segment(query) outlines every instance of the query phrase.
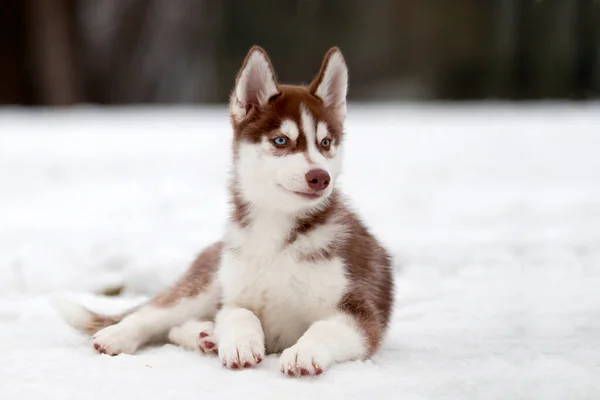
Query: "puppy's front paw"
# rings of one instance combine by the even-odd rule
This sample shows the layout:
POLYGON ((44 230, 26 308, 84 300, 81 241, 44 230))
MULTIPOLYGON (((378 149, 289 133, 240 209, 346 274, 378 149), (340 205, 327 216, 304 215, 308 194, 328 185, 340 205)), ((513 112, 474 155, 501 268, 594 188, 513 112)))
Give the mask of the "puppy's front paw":
POLYGON ((121 353, 132 354, 136 351, 141 344, 138 330, 121 322, 115 325, 109 326, 99 331, 93 336, 94 348, 100 353, 115 356, 121 353))
POLYGON ((239 335, 235 337, 223 338, 220 340, 218 353, 223 365, 231 369, 250 368, 262 362, 265 355, 265 348, 263 338, 257 334, 248 334, 244 335, 239 335))
POLYGON ((321 346, 316 345, 312 345, 306 342, 300 342, 283 351, 280 357, 280 369, 282 373, 292 377, 320 375, 331 363, 331 357, 329 352, 321 346))

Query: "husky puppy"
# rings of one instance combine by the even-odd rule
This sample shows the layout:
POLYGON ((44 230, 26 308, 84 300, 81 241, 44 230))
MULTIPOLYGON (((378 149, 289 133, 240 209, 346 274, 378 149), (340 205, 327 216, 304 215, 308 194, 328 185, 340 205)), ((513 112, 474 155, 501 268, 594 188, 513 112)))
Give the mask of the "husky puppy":
POLYGON ((320 71, 308 87, 279 84, 267 53, 261 47, 252 47, 238 75, 229 105, 233 136, 232 154, 233 168, 230 183, 231 209, 227 231, 222 239, 202 251, 188 271, 176 284, 145 304, 118 316, 96 314, 76 304, 63 302, 60 309, 67 322, 74 327, 93 336, 94 349, 105 354, 133 353, 148 342, 166 340, 192 350, 216 354, 225 367, 235 369, 256 367, 268 353, 280 353, 280 370, 290 376, 318 375, 335 363, 368 358, 378 350, 389 323, 394 297, 393 273, 389 254, 348 206, 335 183, 341 171, 348 81, 348 69, 339 48, 332 48, 325 56, 320 71))

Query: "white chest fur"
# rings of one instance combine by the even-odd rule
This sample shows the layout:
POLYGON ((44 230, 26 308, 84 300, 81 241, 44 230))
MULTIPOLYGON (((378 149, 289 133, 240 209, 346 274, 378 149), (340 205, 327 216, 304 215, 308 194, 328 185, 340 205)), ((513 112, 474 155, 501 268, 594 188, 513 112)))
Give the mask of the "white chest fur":
POLYGON ((337 306, 346 289, 347 283, 343 261, 338 258, 314 262, 300 261, 294 246, 284 246, 285 228, 281 222, 277 224, 259 225, 249 229, 232 228, 226 240, 231 245, 235 247, 235 251, 224 251, 219 272, 219 281, 222 291, 224 305, 232 305, 250 309, 260 320, 265 333, 267 352, 278 352, 294 344, 313 322, 334 314, 337 306))

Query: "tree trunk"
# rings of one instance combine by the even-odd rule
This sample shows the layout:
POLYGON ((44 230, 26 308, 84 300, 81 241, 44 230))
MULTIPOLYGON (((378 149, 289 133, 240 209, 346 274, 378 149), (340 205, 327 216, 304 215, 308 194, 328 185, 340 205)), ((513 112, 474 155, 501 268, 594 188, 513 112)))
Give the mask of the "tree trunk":
POLYGON ((75 61, 74 36, 72 31, 75 6, 74 2, 69 0, 28 0, 27 14, 29 18, 29 27, 31 62, 34 86, 37 90, 40 104, 54 106, 76 104, 81 98, 79 87, 78 70, 75 61))

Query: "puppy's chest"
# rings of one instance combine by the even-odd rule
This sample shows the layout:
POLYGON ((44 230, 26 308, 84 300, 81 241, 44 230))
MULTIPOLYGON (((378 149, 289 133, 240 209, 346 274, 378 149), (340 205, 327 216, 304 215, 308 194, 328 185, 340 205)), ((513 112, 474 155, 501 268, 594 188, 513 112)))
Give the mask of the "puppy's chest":
POLYGON ((300 261, 283 246, 279 249, 267 246, 263 249, 252 246, 249 242, 248 246, 241 245, 233 252, 224 252, 219 274, 222 287, 224 304, 232 304, 252 310, 266 326, 284 323, 293 323, 309 324, 334 312, 347 287, 347 280, 343 263, 340 259, 320 260, 315 262, 300 261))

